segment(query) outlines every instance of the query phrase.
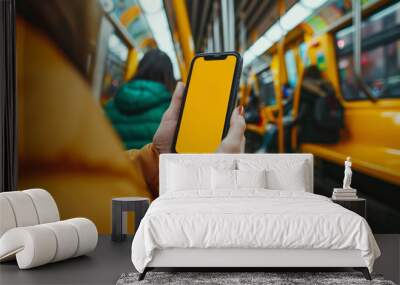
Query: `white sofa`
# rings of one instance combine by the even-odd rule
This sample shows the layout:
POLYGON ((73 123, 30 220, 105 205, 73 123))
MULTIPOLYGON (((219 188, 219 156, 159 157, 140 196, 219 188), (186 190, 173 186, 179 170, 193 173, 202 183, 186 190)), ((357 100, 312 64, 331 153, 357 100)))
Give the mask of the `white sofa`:
POLYGON ((50 263, 55 262, 82 255, 94 250, 97 244, 98 234, 95 224, 91 221, 85 218, 75 218, 61 221, 56 203, 50 194, 46 191, 42 189, 31 189, 23 191, 17 191, 0 193, 0 262, 16 259, 20 269, 27 269, 50 263))

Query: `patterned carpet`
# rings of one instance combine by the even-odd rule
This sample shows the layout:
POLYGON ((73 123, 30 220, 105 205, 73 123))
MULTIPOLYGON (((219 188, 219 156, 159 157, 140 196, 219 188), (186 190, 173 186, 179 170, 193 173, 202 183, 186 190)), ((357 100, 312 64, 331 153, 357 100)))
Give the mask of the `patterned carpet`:
POLYGON ((287 285, 302 284, 323 284, 332 285, 363 284, 396 285, 392 281, 384 280, 382 276, 378 275, 372 275, 373 281, 366 280, 360 272, 148 272, 144 280, 137 282, 139 273, 132 273, 122 274, 116 285, 151 284, 163 285, 166 284, 176 285, 191 284, 211 284, 215 285, 264 284, 270 285, 281 284, 287 285))

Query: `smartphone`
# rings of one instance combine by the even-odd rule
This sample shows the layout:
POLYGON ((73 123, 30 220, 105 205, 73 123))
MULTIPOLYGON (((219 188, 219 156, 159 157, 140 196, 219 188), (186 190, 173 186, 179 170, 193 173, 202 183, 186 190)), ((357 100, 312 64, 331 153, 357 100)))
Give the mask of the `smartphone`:
POLYGON ((192 60, 188 78, 183 98, 176 130, 173 143, 172 150, 177 153, 212 153, 216 151, 222 140, 227 134, 229 127, 230 117, 235 106, 237 93, 242 66, 242 59, 239 53, 235 52, 223 52, 219 53, 205 53, 196 55, 192 60))

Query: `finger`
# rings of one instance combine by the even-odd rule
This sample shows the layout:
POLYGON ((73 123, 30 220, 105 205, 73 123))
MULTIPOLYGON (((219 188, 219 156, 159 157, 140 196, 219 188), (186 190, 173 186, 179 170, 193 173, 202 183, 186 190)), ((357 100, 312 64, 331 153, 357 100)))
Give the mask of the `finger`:
POLYGON ((246 139, 244 135, 242 137, 240 149, 240 153, 244 153, 245 151, 245 147, 246 139))
POLYGON ((178 119, 181 106, 185 86, 182 82, 178 82, 175 89, 170 105, 165 113, 165 119, 172 120, 176 120, 178 119))
POLYGON ((244 116, 244 108, 241 104, 238 108, 238 111, 239 115, 244 116))
POLYGON ((243 108, 244 107, 240 106, 236 108, 235 108, 231 116, 230 125, 229 132, 228 130, 227 138, 232 139, 232 141, 234 141, 241 142, 246 128, 245 120, 242 114, 243 114, 243 108))

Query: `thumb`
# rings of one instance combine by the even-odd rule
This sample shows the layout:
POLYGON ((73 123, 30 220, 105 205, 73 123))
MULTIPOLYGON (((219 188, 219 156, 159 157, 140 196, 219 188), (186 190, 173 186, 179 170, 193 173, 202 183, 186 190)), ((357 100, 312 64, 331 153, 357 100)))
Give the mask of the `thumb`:
POLYGON ((172 97, 170 105, 166 111, 163 117, 163 119, 168 120, 178 120, 180 110, 182 102, 183 94, 185 89, 185 85, 181 82, 178 82, 175 89, 174 93, 172 97))
POLYGON ((227 136, 223 140, 220 146, 217 151, 223 153, 239 153, 243 151, 243 145, 245 140, 244 133, 246 128, 246 124, 243 115, 243 106, 238 106, 240 107, 235 108, 231 116, 230 127, 227 136))
POLYGON ((231 139, 234 141, 241 141, 243 137, 246 126, 245 120, 243 116, 243 106, 238 106, 240 107, 235 108, 231 116, 230 125, 229 132, 228 130, 227 138, 231 139))

